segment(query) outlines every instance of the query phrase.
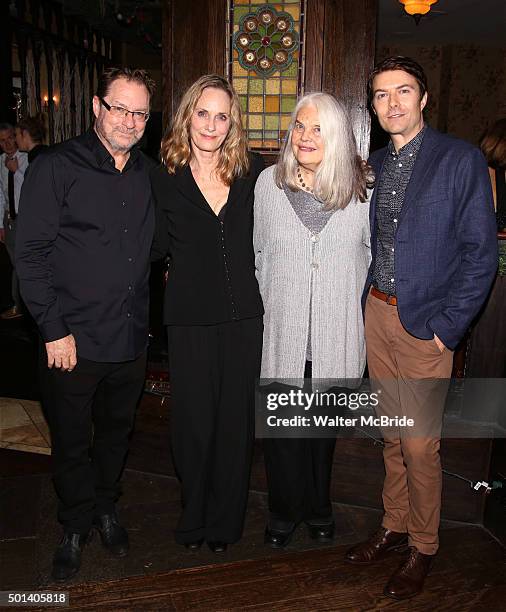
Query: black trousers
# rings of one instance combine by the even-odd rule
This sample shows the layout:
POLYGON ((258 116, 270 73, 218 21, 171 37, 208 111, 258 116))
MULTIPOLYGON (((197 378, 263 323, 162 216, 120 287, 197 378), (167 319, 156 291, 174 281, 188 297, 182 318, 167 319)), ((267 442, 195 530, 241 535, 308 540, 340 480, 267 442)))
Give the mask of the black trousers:
MULTIPOLYGON (((330 486, 334 449, 337 438, 265 438, 263 443, 269 498, 269 526, 273 529, 289 529, 303 520, 317 524, 329 524, 332 520, 332 508, 330 498, 330 486)), ((307 362, 304 376, 311 379, 311 362, 307 362)))
POLYGON ((176 542, 183 543, 199 540, 233 542, 241 538, 247 500, 254 434, 254 383, 259 374, 263 328, 262 317, 206 326, 168 326, 169 365, 172 400, 171 411, 171 439, 174 464, 181 483, 182 495, 182 512, 175 531, 176 542))
POLYGON ((77 533, 86 533, 91 527, 93 516, 111 512, 120 493, 120 479, 128 450, 129 436, 133 426, 136 408, 144 384, 146 364, 146 353, 132 361, 117 363, 104 363, 91 361, 78 356, 77 367, 71 372, 64 372, 59 369, 48 369, 44 344, 40 351, 40 372, 44 411, 50 428, 52 446, 53 480, 59 500, 58 518, 65 530, 77 533))

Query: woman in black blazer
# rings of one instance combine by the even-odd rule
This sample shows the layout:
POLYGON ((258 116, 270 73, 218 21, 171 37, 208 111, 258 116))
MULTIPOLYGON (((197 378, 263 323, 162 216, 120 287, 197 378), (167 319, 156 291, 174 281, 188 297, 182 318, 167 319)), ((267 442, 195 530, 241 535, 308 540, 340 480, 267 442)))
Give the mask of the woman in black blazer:
POLYGON ((263 309, 255 274, 252 234, 254 184, 264 165, 260 157, 248 155, 237 95, 226 80, 216 75, 206 75, 195 82, 184 95, 168 135, 162 142, 162 165, 152 172, 152 185, 157 215, 153 259, 169 256, 170 262, 164 305, 164 322, 168 329, 169 367, 172 400, 171 409, 171 437, 174 462, 182 488, 182 511, 175 533, 176 541, 197 550, 205 539, 213 552, 221 552, 241 537, 246 504, 254 434, 254 382, 259 373, 263 326, 262 321, 263 309))

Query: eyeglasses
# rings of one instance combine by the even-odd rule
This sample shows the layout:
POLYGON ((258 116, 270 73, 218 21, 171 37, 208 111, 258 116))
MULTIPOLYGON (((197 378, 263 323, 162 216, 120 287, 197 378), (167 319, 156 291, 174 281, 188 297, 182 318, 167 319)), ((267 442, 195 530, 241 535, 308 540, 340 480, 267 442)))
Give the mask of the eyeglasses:
POLYGON ((102 105, 110 112, 113 117, 124 119, 128 117, 129 114, 131 114, 134 121, 138 123, 143 123, 147 122, 150 116, 149 112, 137 111, 131 111, 123 107, 114 105, 109 105, 104 99, 100 98, 99 99, 102 105))

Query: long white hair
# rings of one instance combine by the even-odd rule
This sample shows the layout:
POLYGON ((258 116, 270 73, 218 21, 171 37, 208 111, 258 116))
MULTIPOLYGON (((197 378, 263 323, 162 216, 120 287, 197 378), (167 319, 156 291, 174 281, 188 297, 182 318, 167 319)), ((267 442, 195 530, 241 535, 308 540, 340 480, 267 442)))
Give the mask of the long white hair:
POLYGON ((307 93, 299 99, 292 115, 285 141, 281 150, 275 172, 276 185, 281 188, 286 184, 293 192, 300 189, 297 179, 297 171, 298 163, 292 149, 291 139, 297 115, 302 108, 309 106, 316 108, 319 119, 321 137, 324 147, 323 160, 316 170, 313 185, 313 191, 315 198, 323 203, 325 210, 342 209, 355 197, 362 201, 366 201, 366 172, 358 155, 356 143, 348 113, 343 104, 331 95, 323 92, 307 93))

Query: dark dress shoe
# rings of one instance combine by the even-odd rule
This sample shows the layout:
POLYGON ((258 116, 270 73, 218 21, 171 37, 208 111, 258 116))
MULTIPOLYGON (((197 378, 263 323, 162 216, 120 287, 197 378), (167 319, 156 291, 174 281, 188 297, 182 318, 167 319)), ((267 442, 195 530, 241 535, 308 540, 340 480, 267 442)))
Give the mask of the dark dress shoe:
POLYGON ((435 555, 427 555, 420 552, 414 547, 411 546, 408 558, 399 567, 389 580, 384 590, 384 594, 389 597, 398 600, 408 599, 418 594, 422 591, 425 578, 429 571, 435 555))
POLYGON ((192 551, 196 551, 200 549, 204 541, 203 537, 201 539, 190 542, 185 542, 184 545, 188 550, 192 551))
POLYGON ((102 544, 111 554, 117 557, 123 557, 127 555, 129 550, 129 540, 127 531, 119 523, 115 513, 98 516, 93 519, 93 526, 97 529, 100 534, 102 544))
POLYGON ((385 556, 387 553, 404 549, 407 544, 407 534, 395 532, 381 526, 368 540, 357 545, 348 550, 345 556, 345 561, 355 564, 366 565, 373 563, 385 556))
POLYGON ((65 532, 62 539, 55 552, 53 557, 52 578, 57 581, 64 581, 70 579, 79 571, 81 564, 82 549, 91 539, 91 534, 82 534, 65 532))
POLYGON ((291 530, 287 531, 281 531, 270 529, 268 525, 265 530, 264 539, 264 543, 271 546, 272 548, 279 549, 286 547, 290 541, 293 534, 295 530, 296 526, 294 526, 291 530))
POLYGON ((321 525, 316 525, 310 522, 306 522, 311 539, 315 540, 319 542, 332 542, 334 537, 335 528, 335 524, 333 523, 321 525))
POLYGON ((207 543, 210 550, 214 553, 222 553, 226 552, 228 545, 226 542, 220 541, 208 541, 207 543))

